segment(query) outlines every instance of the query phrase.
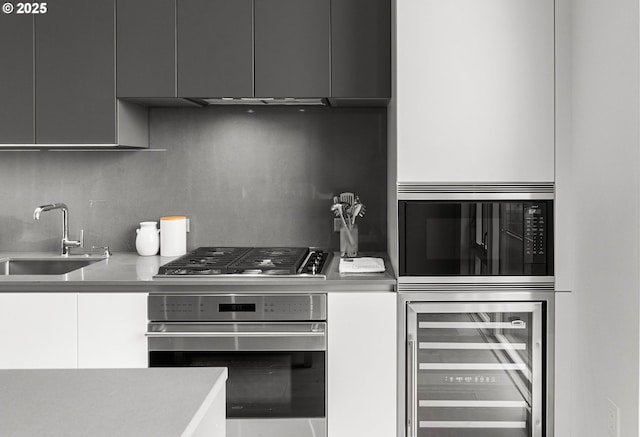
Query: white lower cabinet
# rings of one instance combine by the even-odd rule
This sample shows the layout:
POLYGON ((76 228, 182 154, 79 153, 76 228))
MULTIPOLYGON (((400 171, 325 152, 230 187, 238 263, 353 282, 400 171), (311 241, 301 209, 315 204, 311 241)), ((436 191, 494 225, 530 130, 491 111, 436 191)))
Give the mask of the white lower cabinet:
POLYGON ((396 358, 397 324, 396 294, 388 292, 337 292, 328 294, 327 325, 328 349, 328 410, 327 414, 328 426, 328 437, 351 437, 356 436, 379 437, 396 436, 397 385, 397 362, 396 358))
POLYGON ((34 293, 0 293, 0 369, 91 368, 147 368, 147 342, 145 337, 147 318, 147 293, 34 293))
POLYGON ((73 368, 77 367, 77 293, 1 293, 0 298, 0 369, 73 368))
POLYGON ((146 368, 148 363, 147 352, 147 341, 145 336, 147 319, 147 293, 83 293, 78 295, 78 368, 146 368))

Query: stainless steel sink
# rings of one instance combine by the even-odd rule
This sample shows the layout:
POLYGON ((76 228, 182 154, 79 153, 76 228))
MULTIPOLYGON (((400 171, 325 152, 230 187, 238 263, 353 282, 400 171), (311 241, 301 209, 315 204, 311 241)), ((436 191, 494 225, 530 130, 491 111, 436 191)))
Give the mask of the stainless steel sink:
POLYGON ((0 275, 58 275, 65 274, 70 272, 103 260, 101 258, 93 259, 68 259, 62 258, 48 259, 14 258, 10 258, 0 262, 0 275))

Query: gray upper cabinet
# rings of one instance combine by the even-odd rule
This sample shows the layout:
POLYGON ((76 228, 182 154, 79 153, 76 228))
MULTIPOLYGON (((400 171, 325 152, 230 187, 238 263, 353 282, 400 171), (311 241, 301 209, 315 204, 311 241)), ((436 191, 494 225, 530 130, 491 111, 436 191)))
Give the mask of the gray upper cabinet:
POLYGON ((177 48, 178 96, 183 97, 253 97, 253 11, 252 0, 177 0, 177 48))
POLYGON ((153 97, 176 97, 176 38, 175 31, 176 9, 175 0, 117 0, 117 96, 138 98, 153 97))
POLYGON ((146 108, 127 102, 118 102, 115 96, 116 80, 115 76, 116 46, 115 0, 56 0, 47 3, 46 10, 37 14, 0 14, 0 41, 12 41, 1 46, 0 51, 3 61, 0 65, 0 144, 4 147, 18 146, 26 148, 77 147, 148 147, 148 114, 146 108))
POLYGON ((36 99, 35 111, 36 129, 36 143, 56 144, 95 143, 116 143, 116 104, 114 96, 115 78, 114 68, 115 56, 115 40, 114 5, 113 0, 58 0, 49 4, 47 13, 35 17, 35 77, 36 99))
POLYGON ((165 104, 178 105, 179 98, 234 97, 332 97, 338 99, 388 99, 390 95, 391 47, 391 0, 117 0, 117 97, 133 98, 151 105, 166 97, 165 104))
POLYGON ((391 0, 331 0, 331 96, 338 98, 389 98, 391 94, 391 0))
POLYGON ((28 15, 8 14, 0 14, 0 41, 5 42, 0 45, 0 56, 2 60, 0 67, 0 144, 34 144, 34 99, 33 66, 34 47, 33 49, 34 26, 33 17, 28 15))
POLYGON ((330 95, 330 0, 255 0, 255 97, 325 97, 330 95))

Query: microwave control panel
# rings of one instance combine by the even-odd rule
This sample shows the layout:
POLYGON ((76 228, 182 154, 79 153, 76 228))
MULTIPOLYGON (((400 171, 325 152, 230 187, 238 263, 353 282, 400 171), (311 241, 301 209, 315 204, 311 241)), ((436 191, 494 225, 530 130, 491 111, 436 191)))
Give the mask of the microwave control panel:
POLYGON ((524 211, 524 262, 530 264, 546 263, 547 259, 547 249, 546 241, 547 237, 546 226, 546 204, 526 203, 523 205, 524 211))

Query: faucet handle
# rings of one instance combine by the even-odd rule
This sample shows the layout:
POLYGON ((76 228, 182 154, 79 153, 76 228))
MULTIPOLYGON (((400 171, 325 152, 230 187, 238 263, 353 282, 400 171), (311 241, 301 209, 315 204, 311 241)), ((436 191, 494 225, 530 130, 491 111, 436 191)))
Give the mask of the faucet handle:
POLYGON ((109 249, 109 246, 92 246, 92 250, 96 250, 98 249, 103 250, 103 256, 109 258, 112 254, 109 249))

